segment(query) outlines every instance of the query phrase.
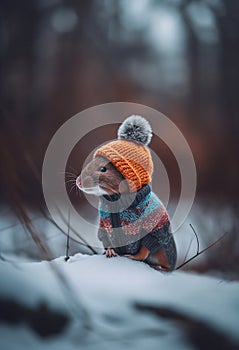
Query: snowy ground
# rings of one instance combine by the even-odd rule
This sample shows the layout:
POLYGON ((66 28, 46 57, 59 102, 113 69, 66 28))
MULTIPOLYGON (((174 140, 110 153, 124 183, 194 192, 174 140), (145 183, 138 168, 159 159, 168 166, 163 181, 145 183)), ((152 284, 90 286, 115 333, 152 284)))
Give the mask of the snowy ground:
POLYGON ((40 262, 0 261, 0 276, 1 280, 0 297, 0 329, 1 349, 7 350, 38 349, 46 350, 103 349, 168 349, 180 350, 195 349, 239 349, 239 282, 229 282, 214 278, 176 271, 169 274, 157 272, 145 264, 120 257, 109 259, 99 255, 95 256, 76 254, 66 263, 62 257, 49 262, 44 261, 40 262))

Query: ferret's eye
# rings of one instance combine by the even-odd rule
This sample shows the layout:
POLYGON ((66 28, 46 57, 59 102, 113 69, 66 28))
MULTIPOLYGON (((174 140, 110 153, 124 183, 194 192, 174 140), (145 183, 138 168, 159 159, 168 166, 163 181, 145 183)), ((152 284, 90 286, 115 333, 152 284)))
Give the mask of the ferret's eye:
POLYGON ((107 171, 106 167, 102 166, 100 167, 99 167, 98 171, 101 172, 106 172, 107 171))

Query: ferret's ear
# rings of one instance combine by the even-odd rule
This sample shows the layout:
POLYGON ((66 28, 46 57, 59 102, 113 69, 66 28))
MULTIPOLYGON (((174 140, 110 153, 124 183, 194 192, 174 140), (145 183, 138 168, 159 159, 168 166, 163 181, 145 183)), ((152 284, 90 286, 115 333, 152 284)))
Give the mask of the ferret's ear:
POLYGON ((129 191, 129 185, 127 180, 125 179, 123 179, 120 183, 119 187, 119 191, 120 193, 124 193, 129 191))
POLYGON ((139 144, 147 146, 150 142, 152 137, 152 131, 151 127, 149 123, 146 119, 141 116, 137 115, 133 115, 125 119, 125 120, 121 125, 118 130, 118 139, 131 141, 139 144))

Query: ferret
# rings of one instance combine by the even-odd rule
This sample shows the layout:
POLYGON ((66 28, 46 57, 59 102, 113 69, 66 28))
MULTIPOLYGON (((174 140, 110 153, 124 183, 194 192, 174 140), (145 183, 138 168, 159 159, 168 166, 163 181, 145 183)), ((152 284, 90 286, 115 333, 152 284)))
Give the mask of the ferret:
POLYGON ((170 230, 170 223, 168 213, 159 199, 151 189, 151 183, 144 183, 142 186, 136 183, 136 187, 132 189, 133 183, 129 179, 127 167, 132 165, 138 172, 138 165, 126 158, 129 149, 129 153, 135 146, 134 156, 142 157, 142 152, 145 151, 146 142, 139 142, 147 132, 149 134, 149 125, 145 119, 139 116, 130 116, 120 127, 118 135, 118 140, 111 142, 96 152, 93 158, 86 166, 76 180, 76 185, 81 191, 98 196, 100 201, 99 211, 100 221, 98 233, 98 237, 103 242, 106 257, 124 256, 134 260, 143 261, 157 270, 162 271, 170 271, 174 270, 177 256, 176 247, 173 236, 170 230), (116 150, 119 159, 115 160, 114 156, 108 150, 116 150), (122 164, 120 156, 126 163, 122 164))

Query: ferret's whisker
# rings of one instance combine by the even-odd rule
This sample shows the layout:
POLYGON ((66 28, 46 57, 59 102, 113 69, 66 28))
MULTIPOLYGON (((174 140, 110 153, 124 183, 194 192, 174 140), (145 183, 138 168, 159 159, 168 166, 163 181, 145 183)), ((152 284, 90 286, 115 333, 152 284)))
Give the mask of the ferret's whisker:
POLYGON ((72 191, 76 186, 74 183, 69 192, 69 196, 72 191))
POLYGON ((76 176, 78 175, 75 173, 65 171, 64 173, 67 175, 71 175, 76 176))
POLYGON ((75 183, 77 181, 74 179, 70 179, 66 181, 65 180, 65 184, 70 183, 70 182, 75 183))
POLYGON ((70 172, 66 171, 59 171, 61 172, 56 172, 61 175, 69 174, 74 176, 78 176, 76 175, 78 174, 70 172))
POLYGON ((75 179, 76 181, 77 177, 78 176, 69 175, 65 175, 65 178, 68 179, 75 179))
POLYGON ((77 170, 71 166, 70 165, 66 166, 72 170, 72 171, 77 172, 77 170))

